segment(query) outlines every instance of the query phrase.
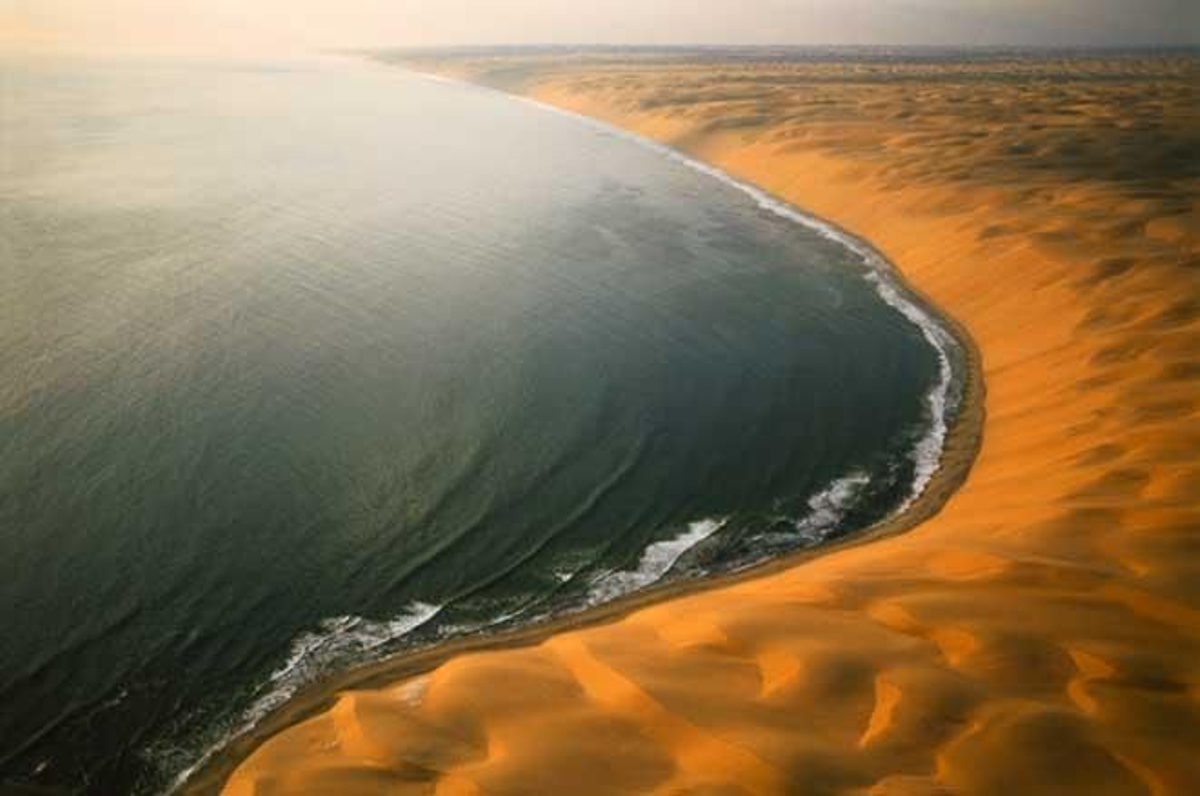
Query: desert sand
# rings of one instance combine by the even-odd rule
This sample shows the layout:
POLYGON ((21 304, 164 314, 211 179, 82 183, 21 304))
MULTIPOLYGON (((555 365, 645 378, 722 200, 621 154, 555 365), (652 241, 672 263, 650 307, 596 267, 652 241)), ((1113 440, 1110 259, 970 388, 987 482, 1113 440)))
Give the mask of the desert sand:
POLYGON ((627 53, 623 55, 425 58, 414 66, 476 80, 615 123, 684 150, 871 240, 934 303, 966 328, 978 346, 987 390, 983 444, 966 481, 937 514, 910 530, 645 606, 605 623, 564 631, 520 645, 416 663, 381 685, 343 689, 266 740, 240 752, 224 793, 620 794, 624 793, 1101 794, 1191 794, 1200 792, 1200 195, 1200 63, 1194 56, 1075 58, 731 58, 627 53))

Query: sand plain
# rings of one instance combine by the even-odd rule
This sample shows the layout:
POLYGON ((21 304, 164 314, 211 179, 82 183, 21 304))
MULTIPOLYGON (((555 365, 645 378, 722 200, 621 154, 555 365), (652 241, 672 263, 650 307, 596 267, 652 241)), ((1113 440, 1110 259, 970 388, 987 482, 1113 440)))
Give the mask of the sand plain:
POLYGON ((638 53, 560 54, 402 58, 406 64, 514 91, 646 134, 752 182, 873 242, 930 299, 969 330, 982 356, 987 412, 982 448, 966 482, 936 515, 910 531, 636 609, 628 615, 512 648, 464 653, 378 686, 343 689, 319 709, 249 750, 223 788, 225 793, 658 794, 1188 794, 1200 792, 1200 375, 1200 62, 1194 55, 914 57, 847 55, 787 59, 638 53))

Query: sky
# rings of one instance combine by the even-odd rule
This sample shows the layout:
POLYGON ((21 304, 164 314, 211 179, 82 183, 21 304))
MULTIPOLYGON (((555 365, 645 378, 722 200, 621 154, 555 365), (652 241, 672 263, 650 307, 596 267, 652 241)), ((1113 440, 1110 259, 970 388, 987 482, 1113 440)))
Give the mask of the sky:
POLYGON ((1200 0, 510 0, 133 0, 0 0, 0 50, 44 50, 94 52, 265 52, 381 46, 525 43, 721 44, 804 44, 1063 45, 1194 44, 1200 42, 1200 0))

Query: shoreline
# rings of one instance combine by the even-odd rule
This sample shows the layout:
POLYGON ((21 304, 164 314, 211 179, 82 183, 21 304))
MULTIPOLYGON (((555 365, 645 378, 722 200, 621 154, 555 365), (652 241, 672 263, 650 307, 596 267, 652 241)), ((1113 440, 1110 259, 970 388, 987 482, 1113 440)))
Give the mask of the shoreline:
POLYGON ((518 93, 660 141, 849 229, 897 264, 921 295, 971 332, 987 381, 986 437, 964 483, 939 510, 904 533, 877 534, 823 549, 799 566, 782 558, 728 586, 714 578, 670 599, 644 593, 648 605, 534 642, 409 664, 430 674, 330 694, 331 706, 263 741, 225 782, 230 796, 261 792, 413 793, 566 792, 585 794, 716 791, 854 793, 1182 794, 1196 792, 1200 735, 1200 560, 1197 549, 1200 424, 1200 174, 1193 165, 1200 58, 1110 59, 1095 53, 1069 59, 921 59, 768 61, 705 54, 667 60, 625 52, 560 57, 517 53, 390 58, 518 93))
MULTIPOLYGON (((186 794, 219 793, 232 773, 267 740, 332 707, 341 691, 372 688, 425 674, 460 655, 532 646, 563 633, 613 623, 638 610, 678 598, 760 579, 834 553, 865 545, 906 532, 936 516, 966 480, 982 446, 986 414, 982 354, 966 327, 938 306, 871 242, 834 222, 726 172, 715 165, 621 127, 528 96, 441 74, 404 69, 414 75, 496 92, 592 124, 652 148, 735 187, 763 205, 764 200, 778 204, 785 211, 763 208, 832 238, 864 260, 869 271, 880 272, 875 263, 907 294, 911 304, 934 319, 936 325, 950 336, 961 354, 960 375, 958 405, 946 427, 936 467, 919 493, 886 520, 826 542, 756 563, 743 569, 646 587, 607 602, 543 622, 493 633, 480 633, 409 651, 322 677, 301 689, 251 727, 216 749, 179 776, 167 792, 186 794)), ((943 358, 946 354, 932 341, 928 342, 943 358)), ((921 324, 908 320, 929 335, 921 324)))

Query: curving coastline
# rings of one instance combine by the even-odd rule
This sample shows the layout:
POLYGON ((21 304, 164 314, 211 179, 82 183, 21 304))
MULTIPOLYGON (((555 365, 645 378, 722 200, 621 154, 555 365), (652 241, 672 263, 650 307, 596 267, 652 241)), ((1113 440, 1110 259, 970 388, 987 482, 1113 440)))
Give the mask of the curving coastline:
MULTIPOLYGON (((990 409, 986 442, 967 476, 982 426, 981 401, 976 429, 961 420, 950 432, 944 465, 901 525, 739 575, 650 592, 594 612, 587 627, 569 623, 413 655, 302 696, 218 758, 189 784, 198 791, 217 790, 236 766, 225 792, 248 793, 268 783, 285 791, 324 786, 352 793, 387 787, 469 793, 491 791, 668 792, 733 784, 757 792, 1188 793, 1200 779, 1191 750, 1198 741, 1200 605, 1194 554, 1197 424, 1194 359, 1200 348, 1195 302, 1198 254, 1194 174, 1146 173, 1126 182, 1071 177, 1072 162, 1030 176, 1007 156, 1015 132, 992 118, 1002 150, 973 151, 960 132, 973 113, 957 83, 939 84, 924 128, 856 127, 854 112, 873 120, 908 98, 887 81, 863 98, 854 80, 829 90, 848 97, 849 118, 800 118, 787 106, 734 125, 741 90, 760 90, 801 69, 762 67, 750 77, 717 64, 523 64, 517 91, 663 140, 871 238, 932 302, 964 321, 985 357, 990 409), (874 135, 889 141, 886 151, 862 146, 874 135), (962 488, 949 478, 960 455, 962 488)), ((1134 137, 1144 108, 1116 94, 1105 107, 1087 74, 1101 74, 1108 92, 1151 74, 1162 96, 1195 97, 1185 82, 1194 66, 1079 63, 1067 85, 1130 125, 1134 137)), ((995 93, 1017 103, 1034 101, 996 79, 995 93)), ((798 78, 820 88, 828 76, 820 66, 798 78)), ((983 380, 968 381, 978 400, 983 380)))
MULTIPOLYGON (((938 356, 939 378, 924 399, 931 417, 929 432, 915 443, 912 453, 916 470, 912 491, 888 519, 853 534, 772 558, 732 572, 714 573, 700 578, 647 585, 576 612, 531 625, 493 633, 481 633, 400 654, 325 677, 292 693, 280 705, 271 705, 221 747, 178 776, 171 792, 192 793, 218 792, 229 775, 264 741, 335 705, 339 692, 377 687, 428 672, 462 654, 533 645, 567 631, 608 623, 639 609, 680 596, 750 580, 844 548, 860 545, 910 529, 937 513, 966 478, 982 443, 984 412, 984 385, 978 349, 966 329, 935 307, 905 276, 869 243, 830 221, 806 212, 707 163, 633 132, 532 97, 513 97, 620 136, 733 187, 748 195, 764 210, 815 231, 854 252, 868 268, 868 277, 883 300, 917 326, 938 356)), ((427 78, 463 82, 434 73, 418 72, 427 78)))

